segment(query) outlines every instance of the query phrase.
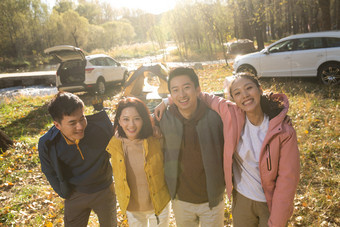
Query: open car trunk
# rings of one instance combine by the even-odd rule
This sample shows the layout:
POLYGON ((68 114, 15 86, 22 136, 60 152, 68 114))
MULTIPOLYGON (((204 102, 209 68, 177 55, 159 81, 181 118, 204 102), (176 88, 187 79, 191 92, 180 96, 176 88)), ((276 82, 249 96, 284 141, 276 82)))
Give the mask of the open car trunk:
POLYGON ((59 84, 57 80, 57 87, 74 86, 72 85, 78 86, 85 81, 85 70, 86 62, 85 55, 81 49, 73 46, 67 45, 60 45, 45 49, 43 53, 52 55, 60 62, 60 66, 57 71, 57 78, 61 79, 59 84))
POLYGON ((60 80, 62 86, 66 86, 81 83, 85 81, 85 69, 86 61, 82 60, 74 60, 70 61, 62 62, 57 72, 57 76, 59 76, 60 80))

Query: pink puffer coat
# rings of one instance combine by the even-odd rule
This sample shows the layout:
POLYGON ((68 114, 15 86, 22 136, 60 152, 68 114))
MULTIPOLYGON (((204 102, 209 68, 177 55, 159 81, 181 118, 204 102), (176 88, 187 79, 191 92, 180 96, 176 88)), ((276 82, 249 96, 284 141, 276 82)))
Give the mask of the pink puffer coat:
MULTIPOLYGON (((262 145, 259 163, 259 167, 261 178, 261 182, 270 212, 268 223, 269 227, 281 227, 285 226, 293 211, 293 202, 300 175, 300 161, 296 133, 294 129, 285 119, 289 105, 286 95, 282 94, 277 94, 274 96, 281 99, 284 104, 284 109, 277 116, 270 120, 268 131, 262 145)), ((224 149, 224 170, 227 194, 230 200, 232 192, 232 162, 233 153, 236 151, 240 136, 245 123, 245 113, 233 103, 222 98, 207 94, 202 92, 200 98, 221 116, 224 126, 224 136, 225 140, 224 149)))

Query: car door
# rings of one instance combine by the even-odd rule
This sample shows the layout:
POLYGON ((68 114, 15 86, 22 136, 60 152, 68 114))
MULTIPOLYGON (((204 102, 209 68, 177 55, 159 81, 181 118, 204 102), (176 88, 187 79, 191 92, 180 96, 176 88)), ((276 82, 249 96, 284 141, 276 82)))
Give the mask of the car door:
POLYGON ((286 40, 273 45, 268 48, 268 51, 265 51, 263 55, 260 59, 260 75, 264 77, 287 77, 291 76, 291 56, 294 44, 293 40, 286 40))
POLYGON ((292 51, 292 77, 304 77, 304 76, 308 77, 317 76, 317 69, 321 63, 325 61, 327 56, 322 37, 316 37, 314 38, 302 38, 296 39, 296 47, 294 51, 292 51))
MULTIPOLYGON (((105 68, 106 62, 104 58, 102 57, 97 57, 90 60, 89 61, 90 64, 88 64, 87 69, 89 70, 87 74, 87 82, 91 84, 96 84, 99 77, 104 77, 105 79, 105 68)), ((105 80, 106 82, 106 79, 105 80)))
POLYGON ((119 81, 123 80, 124 76, 124 71, 118 62, 117 62, 111 58, 107 57, 104 59, 106 59, 108 66, 108 71, 107 69, 108 76, 110 79, 110 81, 119 81))

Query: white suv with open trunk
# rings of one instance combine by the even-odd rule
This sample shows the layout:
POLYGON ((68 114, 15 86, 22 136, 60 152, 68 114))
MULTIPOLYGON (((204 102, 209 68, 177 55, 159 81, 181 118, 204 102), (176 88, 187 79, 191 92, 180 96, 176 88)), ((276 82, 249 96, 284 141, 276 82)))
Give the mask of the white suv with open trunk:
POLYGON ((340 81, 340 31, 330 31, 328 32, 320 32, 300 34, 294 35, 281 39, 259 52, 258 52, 236 57, 234 63, 234 72, 239 72, 248 71, 259 77, 319 77, 322 83, 330 85, 337 85, 340 81))
POLYGON ((56 57, 60 63, 60 64, 57 70, 56 81, 56 85, 59 90, 74 92, 79 91, 85 91, 98 92, 98 94, 104 94, 108 85, 115 83, 124 83, 128 76, 128 72, 127 68, 121 66, 121 64, 109 56, 104 54, 100 54, 85 56, 84 52, 79 48, 67 45, 62 45, 49 48, 44 51, 46 54, 50 54, 56 57))

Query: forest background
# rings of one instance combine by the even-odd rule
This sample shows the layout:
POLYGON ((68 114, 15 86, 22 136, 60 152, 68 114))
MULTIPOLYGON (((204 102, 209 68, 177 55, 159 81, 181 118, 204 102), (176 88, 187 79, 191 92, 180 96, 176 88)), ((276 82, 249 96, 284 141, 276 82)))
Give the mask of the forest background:
POLYGON ((340 0, 188 0, 178 1, 173 9, 157 15, 145 12, 137 9, 121 8, 114 8, 110 3, 97 0, 57 0, 52 8, 40 0, 1 0, 0 5, 0 71, 9 67, 34 66, 46 63, 46 58, 43 54, 44 49, 52 46, 64 44, 76 46, 90 53, 107 53, 118 60, 155 54, 165 48, 168 41, 174 42, 177 47, 175 54, 180 61, 197 60, 227 59, 225 43, 237 39, 247 39, 254 40, 258 50, 262 50, 266 42, 270 42, 291 34, 330 30, 340 30, 340 0), (140 43, 148 43, 152 44, 141 50, 140 43))

